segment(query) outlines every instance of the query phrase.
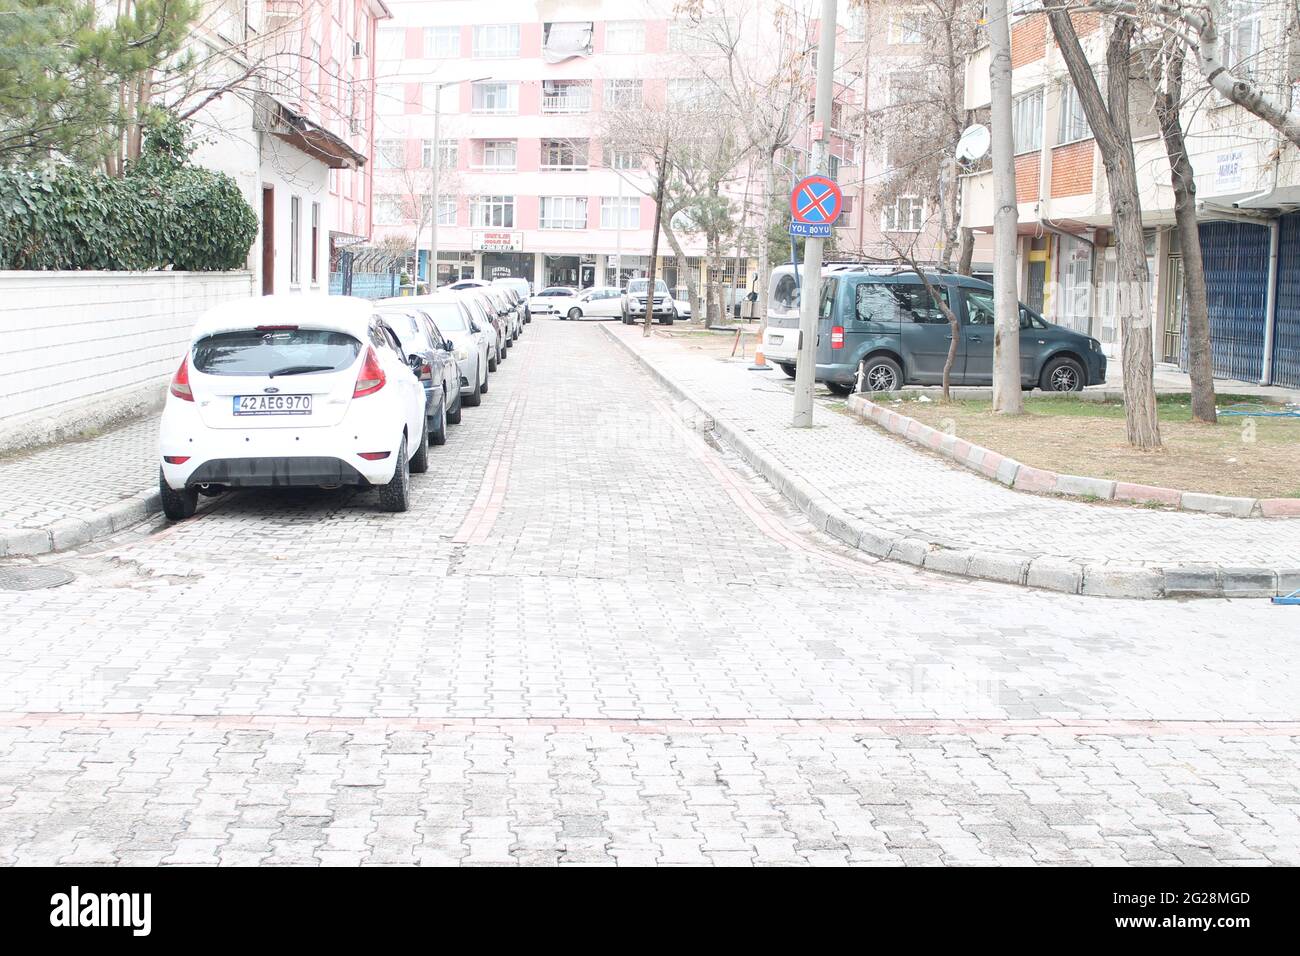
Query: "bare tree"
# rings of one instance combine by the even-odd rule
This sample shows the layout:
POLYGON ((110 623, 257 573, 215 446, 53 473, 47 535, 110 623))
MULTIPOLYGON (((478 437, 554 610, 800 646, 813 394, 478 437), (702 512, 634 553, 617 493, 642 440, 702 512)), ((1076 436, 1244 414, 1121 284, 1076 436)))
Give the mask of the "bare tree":
POLYGON ((1136 169, 1130 128, 1129 87, 1135 22, 1125 17, 1113 18, 1106 48, 1106 94, 1105 99, 1077 34, 1067 0, 1047 0, 1047 16, 1096 141, 1107 176, 1115 231, 1120 279, 1117 302, 1122 333, 1122 357, 1127 439, 1140 450, 1161 447, 1154 382, 1154 365, 1150 311, 1146 293, 1149 287, 1136 169))
POLYGON ((1022 414, 1023 410, 1019 352, 1019 304, 1017 296, 1016 265, 1017 224, 1018 220, 1012 128, 1012 68, 1007 0, 990 0, 988 30, 991 54, 990 59, 992 153, 995 210, 994 231, 995 247, 994 264, 995 324, 994 330, 993 411, 1004 414, 1022 414))
POLYGON ((1183 107, 1183 72, 1185 46, 1181 38, 1176 38, 1164 46, 1158 58, 1161 62, 1164 88, 1156 94, 1155 108, 1170 165, 1176 227, 1181 246, 1187 337, 1188 370, 1191 381, 1192 416, 1194 421, 1214 423, 1217 417, 1206 287, 1196 210, 1196 189, 1194 172, 1186 145, 1181 115, 1183 107))

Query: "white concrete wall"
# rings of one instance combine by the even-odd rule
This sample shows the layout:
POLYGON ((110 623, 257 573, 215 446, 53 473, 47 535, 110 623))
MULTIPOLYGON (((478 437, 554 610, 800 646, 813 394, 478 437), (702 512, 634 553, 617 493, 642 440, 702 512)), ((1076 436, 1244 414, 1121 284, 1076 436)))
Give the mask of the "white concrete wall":
POLYGON ((191 272, 0 271, 0 452, 61 439, 106 427, 160 406, 164 386, 175 371, 195 319, 206 309, 228 299, 248 296, 254 291, 250 272, 197 273, 191 272))

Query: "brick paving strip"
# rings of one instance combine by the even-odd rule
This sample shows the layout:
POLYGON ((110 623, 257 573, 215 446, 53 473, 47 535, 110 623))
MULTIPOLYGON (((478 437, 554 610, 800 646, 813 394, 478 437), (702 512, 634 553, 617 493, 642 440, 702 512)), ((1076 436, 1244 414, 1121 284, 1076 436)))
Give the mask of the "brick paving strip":
POLYGON ((1019 493, 913 449, 835 410, 819 406, 816 429, 790 428, 791 393, 779 374, 750 372, 744 365, 690 352, 662 335, 644 339, 639 332, 602 324, 602 332, 623 346, 658 382, 694 409, 681 413, 709 419, 713 433, 798 507, 818 529, 866 553, 946 573, 1091 596, 1151 598, 1188 597, 1268 597, 1300 589, 1300 523, 1289 521, 1245 521, 1216 514, 1121 508, 1019 493))
POLYGON ((0 557, 31 556, 76 547, 89 541, 123 530, 162 510, 157 488, 158 468, 157 453, 158 415, 152 415, 89 439, 70 441, 0 460, 0 557))
POLYGON ((1019 491, 1140 504, 1153 504, 1175 509, 1227 515, 1240 518, 1270 517, 1277 518, 1300 517, 1300 498, 1275 498, 1259 499, 1190 492, 1177 489, 1060 473, 1027 465, 873 402, 860 394, 853 394, 847 400, 848 410, 862 420, 873 422, 889 432, 953 460, 959 465, 1019 491))

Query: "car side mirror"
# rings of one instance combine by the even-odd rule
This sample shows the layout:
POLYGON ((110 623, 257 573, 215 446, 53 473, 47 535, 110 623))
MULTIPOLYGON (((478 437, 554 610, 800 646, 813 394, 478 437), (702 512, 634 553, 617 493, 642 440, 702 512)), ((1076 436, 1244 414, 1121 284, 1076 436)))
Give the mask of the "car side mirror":
POLYGON ((454 351, 454 345, 449 341, 443 341, 442 345, 443 351, 450 352, 454 351))
POLYGON ((411 353, 408 357, 408 363, 412 369, 418 373, 423 364, 423 359, 419 356, 411 353))

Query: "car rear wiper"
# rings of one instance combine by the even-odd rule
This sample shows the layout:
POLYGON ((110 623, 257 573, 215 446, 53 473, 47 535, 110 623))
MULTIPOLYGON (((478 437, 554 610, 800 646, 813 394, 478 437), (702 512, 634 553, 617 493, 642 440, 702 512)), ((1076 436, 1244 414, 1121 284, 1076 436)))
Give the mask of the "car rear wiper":
POLYGON ((324 371, 332 371, 335 367, 320 365, 297 365, 293 366, 287 366, 267 373, 268 377, 273 378, 277 376, 324 371))

